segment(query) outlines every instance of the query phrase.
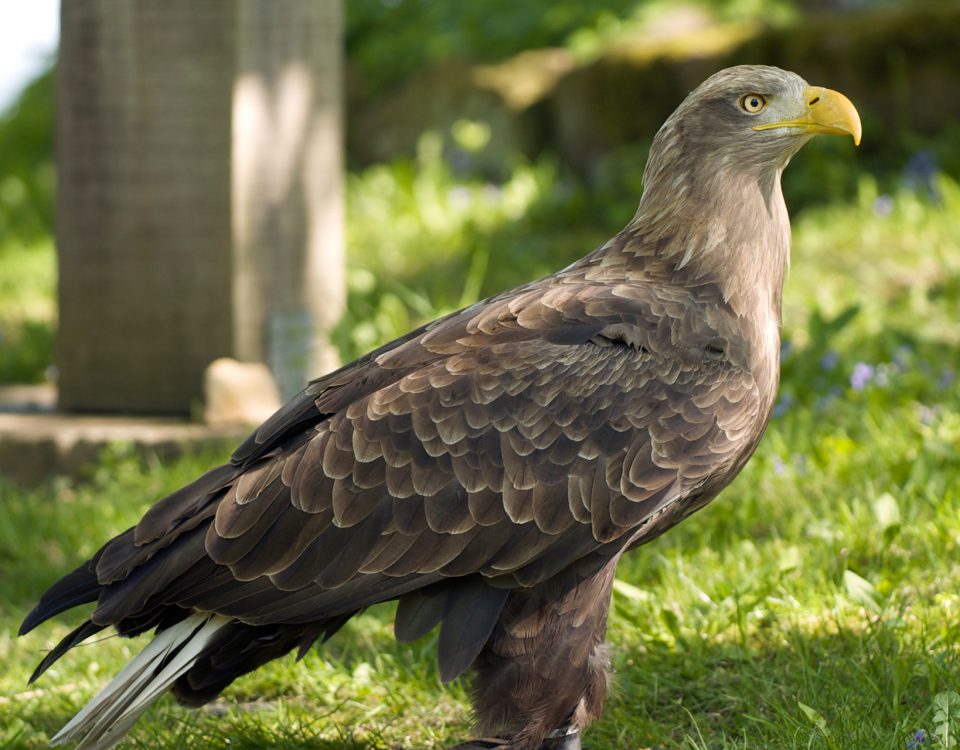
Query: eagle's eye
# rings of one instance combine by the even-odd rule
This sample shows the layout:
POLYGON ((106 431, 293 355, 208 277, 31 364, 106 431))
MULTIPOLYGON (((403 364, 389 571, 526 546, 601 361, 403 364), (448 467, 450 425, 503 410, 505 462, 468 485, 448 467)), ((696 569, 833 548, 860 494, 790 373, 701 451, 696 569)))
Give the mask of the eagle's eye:
POLYGON ((765 98, 759 94, 752 93, 744 96, 740 99, 740 106, 742 110, 749 114, 757 114, 763 111, 766 107, 767 103, 765 98))

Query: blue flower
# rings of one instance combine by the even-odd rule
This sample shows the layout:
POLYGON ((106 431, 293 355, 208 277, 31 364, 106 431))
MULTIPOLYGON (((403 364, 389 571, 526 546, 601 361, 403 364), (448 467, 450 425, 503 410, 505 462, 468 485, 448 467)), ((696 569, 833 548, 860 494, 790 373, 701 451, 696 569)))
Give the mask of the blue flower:
POLYGON ((864 362, 857 362, 854 366, 850 379, 850 384, 853 389, 857 391, 862 391, 873 378, 874 374, 874 367, 864 362))
POLYGON ((773 412, 773 417, 779 417, 784 415, 795 402, 795 397, 791 394, 787 393, 782 395, 774 407, 773 412))
POLYGON ((818 412, 824 412, 831 408, 836 400, 842 395, 842 389, 838 386, 831 386, 825 395, 820 397, 816 402, 815 407, 818 412))
POLYGON ((825 354, 823 356, 820 361, 820 369, 827 371, 832 370, 836 365, 839 360, 839 355, 835 350, 831 349, 825 354))
POLYGON ((938 171, 937 156, 932 150, 921 150, 912 156, 904 168, 902 178, 903 185, 908 189, 924 193, 933 201, 939 203, 941 196, 936 183, 936 178, 938 171))
POLYGON ((926 744, 927 735, 924 729, 919 729, 914 732, 911 738, 907 741, 906 746, 907 750, 916 750, 922 745, 926 744))
POLYGON ((450 151, 448 158, 451 171, 455 174, 462 174, 469 173, 473 164, 473 160, 471 156, 468 152, 461 148, 453 147, 450 151))

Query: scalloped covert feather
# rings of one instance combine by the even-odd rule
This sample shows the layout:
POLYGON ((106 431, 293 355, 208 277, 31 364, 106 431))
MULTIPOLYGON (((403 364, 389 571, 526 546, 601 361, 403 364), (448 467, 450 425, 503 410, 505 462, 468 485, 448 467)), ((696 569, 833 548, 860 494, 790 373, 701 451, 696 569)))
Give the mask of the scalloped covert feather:
MULTIPOLYGON (((312 383, 242 444, 230 462, 154 505, 137 526, 112 539, 88 562, 50 589, 24 623, 24 630, 77 603, 96 601, 91 618, 46 657, 37 675, 78 641, 110 625, 126 635, 170 629, 215 612, 215 629, 171 686, 178 699, 194 706, 212 699, 232 680, 264 662, 332 634, 355 613, 378 602, 399 598, 396 637, 411 641, 439 625, 439 670, 445 681, 474 666, 478 720, 505 748, 539 748, 559 726, 580 728, 600 712, 607 681, 603 638, 614 568, 622 552, 656 537, 712 499, 749 458, 769 419, 778 377, 780 295, 789 252, 789 225, 779 186, 780 171, 807 137, 744 132, 742 114, 728 104, 747 91, 796 96, 806 84, 799 77, 773 68, 738 67, 714 75, 688 98, 662 128, 652 147, 641 205, 631 223, 609 242, 569 268, 437 320, 312 383)), ((108 747, 132 720, 110 730, 102 718, 81 747, 108 747)))

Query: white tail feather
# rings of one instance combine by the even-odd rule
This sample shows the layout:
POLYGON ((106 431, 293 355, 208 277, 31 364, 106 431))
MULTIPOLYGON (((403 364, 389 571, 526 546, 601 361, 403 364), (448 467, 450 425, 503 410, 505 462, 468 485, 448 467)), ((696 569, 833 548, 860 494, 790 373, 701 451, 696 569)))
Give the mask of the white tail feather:
POLYGON ((142 712, 192 666, 217 631, 232 620, 219 615, 195 614, 160 633, 102 690, 51 739, 50 745, 58 745, 80 738, 76 750, 106 750, 120 741, 142 712))

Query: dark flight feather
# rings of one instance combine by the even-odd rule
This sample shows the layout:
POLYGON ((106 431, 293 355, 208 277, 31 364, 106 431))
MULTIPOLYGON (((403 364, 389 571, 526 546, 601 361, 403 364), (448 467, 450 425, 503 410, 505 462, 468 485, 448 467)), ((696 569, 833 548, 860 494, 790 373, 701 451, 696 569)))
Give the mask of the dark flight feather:
POLYGON ((438 661, 441 678, 445 683, 453 680, 469 668, 487 642, 502 612, 510 593, 509 589, 493 587, 477 577, 473 577, 451 588, 439 633, 438 646, 438 661))
POLYGON ((62 639, 42 660, 28 679, 28 684, 32 684, 54 663, 67 651, 108 626, 98 625, 87 620, 62 639))
POLYGON ((84 563, 72 572, 58 581, 43 595, 38 603, 22 622, 18 633, 21 637, 52 617, 71 608, 97 600, 102 588, 94 571, 94 560, 84 563))
POLYGON ((416 590, 400 598, 395 615, 394 634, 398 641, 408 643, 423 637, 441 622, 446 611, 451 589, 447 584, 440 584, 429 588, 416 590))

